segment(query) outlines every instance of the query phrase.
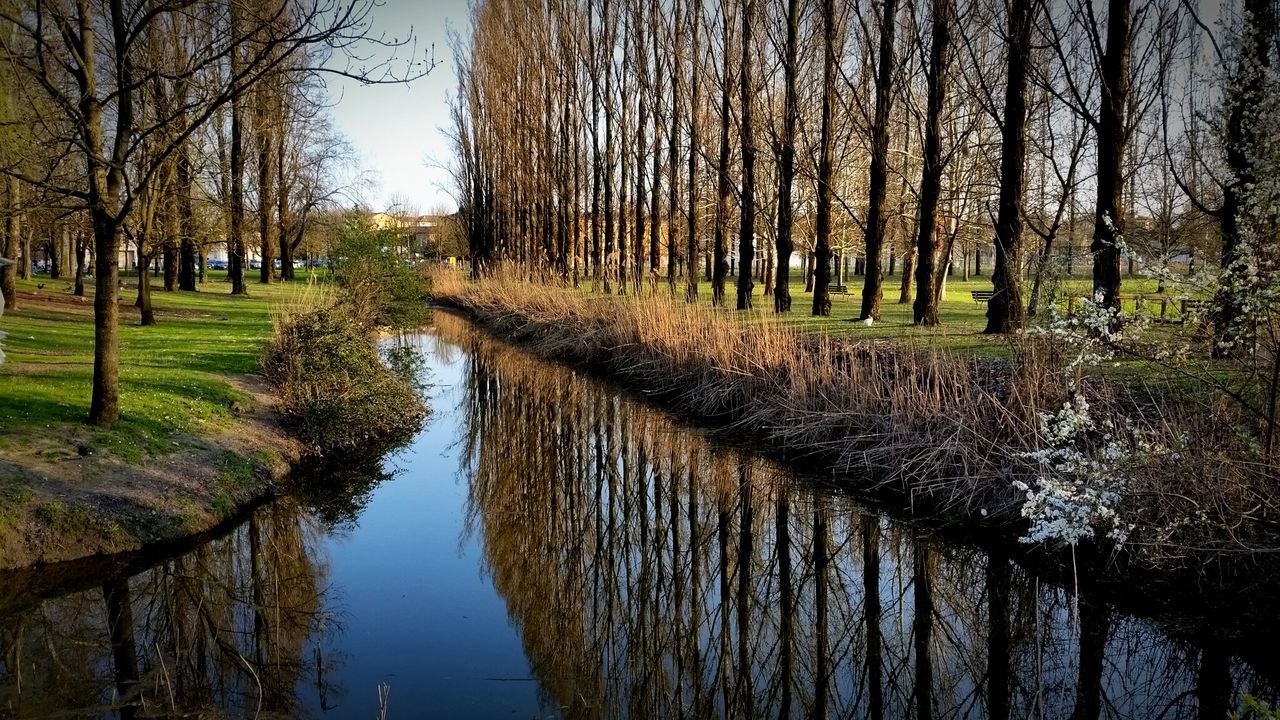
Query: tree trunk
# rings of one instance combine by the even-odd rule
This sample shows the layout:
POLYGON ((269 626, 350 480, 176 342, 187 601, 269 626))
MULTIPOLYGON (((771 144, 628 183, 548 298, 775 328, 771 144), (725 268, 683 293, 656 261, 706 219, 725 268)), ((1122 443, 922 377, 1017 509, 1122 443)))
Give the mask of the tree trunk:
POLYGON ((24 223, 20 223, 18 227, 18 241, 19 249, 18 253, 21 258, 21 262, 17 264, 18 272, 18 277, 23 280, 28 280, 31 278, 33 258, 32 257, 30 239, 30 228, 24 223))
POLYGON ((9 213, 5 217, 4 237, 5 243, 3 255, 14 263, 0 267, 0 292, 3 296, 4 309, 17 310, 18 304, 16 282, 19 266, 21 262, 19 240, 21 225, 21 217, 18 212, 21 202, 21 186, 17 178, 9 177, 8 184, 9 213))
MULTIPOLYGON (((1239 261, 1246 201, 1245 195, 1257 182, 1254 153, 1261 140, 1256 122, 1252 122, 1257 108, 1265 106, 1267 87, 1266 75, 1271 65, 1271 49, 1276 30, 1276 19, 1272 3, 1267 0, 1244 0, 1245 25, 1236 65, 1230 74, 1224 103, 1226 107, 1226 161, 1232 177, 1224 184, 1222 205, 1219 211, 1222 239, 1220 266, 1228 277, 1235 274, 1234 268, 1239 261)), ((1235 347, 1241 329, 1237 325, 1244 310, 1241 301, 1228 286, 1218 292, 1211 317, 1214 327, 1213 357, 1224 357, 1239 349, 1235 347)))
POLYGON ((730 20, 727 0, 720 0, 723 11, 723 41, 722 45, 723 59, 720 115, 721 115, 719 158, 717 170, 717 200, 714 235, 712 290, 712 303, 717 306, 723 304, 725 279, 728 268, 726 259, 729 216, 729 204, 731 197, 730 172, 730 144, 729 139, 731 86, 730 20))
MULTIPOLYGON (((671 93, 669 99, 667 136, 668 142, 668 162, 667 166, 668 186, 668 196, 666 221, 667 263, 667 280, 670 295, 674 299, 676 292, 677 270, 682 252, 677 241, 676 226, 676 219, 679 203, 679 128, 680 114, 679 101, 683 79, 678 50, 682 43, 680 19, 680 5, 677 1, 675 5, 675 16, 673 20, 673 44, 675 49, 669 59, 671 71, 671 93)), ((655 55, 659 54, 655 43, 655 55)))
POLYGON ((936 252, 937 208, 941 192, 942 178, 944 170, 941 143, 941 118, 945 101, 947 69, 951 45, 952 0, 933 0, 931 7, 931 45, 929 66, 927 76, 927 106, 923 166, 919 199, 919 219, 917 231, 915 280, 916 296, 913 306, 913 320, 916 325, 935 326, 939 324, 938 301, 934 283, 936 252))
MULTIPOLYGON (((621 101, 620 106, 619 133, 620 155, 619 169, 618 216, 619 214, 617 246, 618 254, 617 271, 618 282, 617 293, 624 296, 627 292, 628 262, 628 247, 631 240, 628 236, 627 202, 631 198, 628 194, 628 184, 634 179, 630 177, 631 150, 634 144, 633 134, 630 129, 631 103, 629 77, 626 72, 621 72, 619 80, 621 101)), ((628 23, 624 36, 623 55, 625 62, 630 45, 630 38, 633 32, 628 23)))
POLYGON ((902 272, 900 282, 900 289, 899 304, 910 304, 913 302, 912 297, 912 290, 914 278, 915 256, 916 250, 910 246, 907 253, 902 260, 902 272))
POLYGON ((1033 0, 1011 0, 1008 11, 1008 34, 1009 40, 1004 120, 1002 127, 1002 148, 999 208, 995 228, 995 263, 992 275, 993 294, 988 303, 986 333, 1006 333, 1019 331, 1024 326, 1019 255, 1020 240, 1023 228, 1023 204, 1025 184, 1027 64, 1031 53, 1031 35, 1033 23, 1033 0))
MULTIPOLYGON (((121 246, 119 209, 123 168, 121 164, 108 167, 92 152, 85 156, 89 191, 87 201, 94 234, 95 286, 94 310, 95 334, 93 382, 88 422, 100 426, 111 426, 119 419, 119 254, 121 246)), ((79 59, 82 69, 79 77, 83 140, 89 148, 105 148, 102 120, 102 103, 97 94, 96 52, 86 51, 79 59)), ((124 90, 116 100, 115 115, 116 132, 129 132, 132 125, 132 105, 130 93, 124 90)), ((81 1, 78 21, 82 45, 86 48, 96 48, 94 22, 86 10, 87 4, 81 1)), ((110 6, 114 37, 124 36, 124 12, 121 0, 111 0, 110 6)), ((132 83, 128 64, 116 70, 120 84, 126 88, 132 83)))
MULTIPOLYGON (((1028 304, 1027 316, 1033 318, 1038 315, 1044 276, 1049 267, 1055 237, 1055 233, 1050 233, 1043 238, 1043 244, 1037 262, 1028 304)), ((1163 292, 1164 277, 1160 277, 1160 292, 1163 292)))
POLYGON ((832 158, 832 139, 835 96, 837 30, 836 26, 834 0, 822 0, 821 11, 824 54, 817 188, 815 265, 813 287, 812 316, 829 316, 831 312, 831 301, 829 289, 831 274, 831 209, 833 194, 831 183, 833 175, 832 158))
MULTIPOLYGON (((280 279, 290 281, 295 280, 294 263, 294 245, 290 237, 292 224, 289 187, 285 183, 285 151, 284 142, 287 131, 283 125, 278 134, 278 142, 275 155, 277 190, 277 227, 276 234, 279 247, 280 269, 280 279)), ((279 122, 285 122, 282 115, 279 122)))
POLYGON ((75 238, 75 260, 76 264, 75 269, 74 295, 78 297, 85 297, 84 279, 86 264, 86 249, 84 240, 81 234, 77 231, 75 238))
MULTIPOLYGON (((231 295, 248 295, 245 279, 244 206, 244 167, 243 130, 243 100, 237 95, 231 102, 231 115, 229 165, 229 186, 228 257, 228 275, 232 285, 231 295)), ((231 54, 231 71, 234 76, 240 71, 240 50, 233 50, 231 54)), ((232 2, 230 23, 233 33, 239 32, 238 16, 236 4, 232 2)))
POLYGON ((137 291, 137 300, 135 304, 140 310, 140 326, 150 326, 156 324, 152 301, 149 271, 153 261, 151 255, 139 252, 139 261, 137 267, 138 286, 137 291))
POLYGON ((614 243, 615 239, 613 170, 615 154, 613 132, 614 121, 612 80, 613 76, 613 58, 612 51, 614 36, 609 0, 603 0, 603 18, 606 40, 605 44, 609 51, 603 59, 605 67, 604 107, 605 155, 601 175, 603 186, 604 218, 604 254, 603 291, 607 293, 611 292, 614 243))
POLYGON ((56 228, 55 233, 50 239, 46 247, 46 261, 48 265, 51 280, 56 280, 61 279, 62 275, 63 253, 60 245, 61 239, 56 233, 56 228))
POLYGON ((795 173, 795 139, 799 113, 797 84, 798 64, 798 37, 800 10, 799 0, 787 0, 787 20, 783 67, 785 81, 782 132, 778 171, 779 175, 776 250, 776 277, 774 285, 774 313, 790 312, 792 301, 789 285, 789 273, 794 244, 792 236, 793 220, 793 205, 792 192, 795 173))
POLYGON ((119 317, 118 298, 120 236, 117 224, 102 205, 103 200, 91 201, 90 208, 93 219, 95 246, 95 340, 94 379, 89 420, 93 425, 112 426, 119 418, 118 351, 119 347, 118 328, 119 317))
MULTIPOLYGON (((660 10, 656 0, 651 5, 650 25, 653 44, 654 82, 650 87, 648 93, 653 105, 653 128, 654 144, 651 163, 651 184, 649 200, 649 235, 648 240, 650 281, 655 288, 660 273, 659 214, 661 191, 661 144, 659 136, 663 129, 663 122, 661 103, 664 81, 663 63, 658 42, 659 34, 656 29, 660 10)), ((674 135, 667 138, 669 144, 674 143, 674 135)), ((675 112, 674 105, 668 110, 673 116, 675 112)))
POLYGON ((599 133, 600 96, 599 83, 599 75, 595 66, 598 55, 596 48, 596 36, 594 18, 594 2, 588 2, 588 49, 592 98, 592 112, 590 129, 592 141, 592 188, 590 218, 592 292, 600 291, 603 279, 602 268, 600 210, 601 174, 601 151, 599 133))
POLYGON ((686 302, 696 302, 698 295, 697 259, 698 250, 697 175, 697 159, 699 151, 698 119, 701 108, 699 89, 699 70, 697 60, 700 56, 700 31, 702 16, 701 3, 691 2, 689 8, 689 21, 691 26, 691 32, 689 116, 687 184, 687 273, 686 302))
POLYGON ((166 239, 162 252, 162 260, 164 284, 163 286, 165 291, 172 292, 177 289, 177 282, 178 266, 176 249, 171 241, 166 239))
POLYGON ((886 228, 884 209, 888 171, 889 123, 892 106, 892 88, 895 65, 894 53, 897 7, 897 0, 884 0, 879 21, 880 38, 873 125, 871 129, 871 156, 868 191, 868 207, 865 230, 866 265, 860 319, 879 320, 882 292, 881 254, 886 228))
POLYGON ((1101 63, 1101 103, 1097 130, 1098 142, 1097 195, 1094 234, 1090 247, 1093 256, 1093 292, 1107 308, 1119 308, 1121 250, 1117 242, 1124 232, 1124 219, 1120 211, 1123 182, 1123 163, 1128 142, 1127 107, 1129 100, 1129 73, 1131 14, 1130 0, 1108 0, 1108 12, 1106 46, 1101 63))
MULTIPOLYGON (((637 149, 634 157, 635 173, 633 212, 634 216, 633 256, 634 269, 633 278, 635 293, 639 295, 643 281, 644 251, 646 236, 645 222, 648 202, 646 183, 646 161, 649 155, 647 144, 650 133, 648 129, 650 102, 655 93, 649 86, 650 81, 647 50, 642 31, 636 29, 628 34, 632 37, 637 70, 636 94, 637 120, 634 135, 637 149)), ((638 26, 643 24, 643 11, 638 7, 635 14, 638 26)))
POLYGON ((278 244, 278 227, 273 217, 278 201, 276 195, 278 180, 275 173, 278 167, 275 157, 279 143, 276 126, 279 117, 272 117, 271 107, 276 101, 268 95, 279 91, 273 82, 263 82, 259 84, 255 107, 256 114, 254 131, 256 135, 258 162, 258 219, 261 263, 260 270, 260 283, 269 285, 274 275, 274 261, 278 244))
POLYGON ((742 171, 741 204, 738 254, 740 270, 737 282, 737 310, 749 310, 752 306, 751 296, 753 288, 752 269, 754 256, 755 218, 755 158, 754 135, 752 123, 752 82, 750 48, 754 18, 754 0, 744 0, 742 11, 742 50, 739 75, 741 100, 740 117, 740 126, 742 154, 742 171))

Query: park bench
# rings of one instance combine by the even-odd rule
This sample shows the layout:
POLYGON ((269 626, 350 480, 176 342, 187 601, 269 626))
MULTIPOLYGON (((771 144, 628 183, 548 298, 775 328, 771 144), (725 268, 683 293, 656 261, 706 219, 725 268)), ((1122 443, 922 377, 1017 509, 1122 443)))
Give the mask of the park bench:
POLYGON ((974 302, 977 304, 987 303, 994 295, 994 291, 988 291, 971 291, 971 295, 974 302))
POLYGON ((1157 322, 1166 323, 1184 323, 1188 312, 1207 308, 1211 305, 1210 301, 1197 299, 1172 297, 1161 295, 1157 298, 1141 298, 1145 300, 1159 301, 1160 305, 1160 310, 1157 322), (1180 310, 1180 317, 1171 320, 1168 316, 1169 306, 1176 301, 1180 310))
POLYGON ((848 294, 847 286, 839 284, 833 284, 829 286, 829 292, 839 294, 848 294))

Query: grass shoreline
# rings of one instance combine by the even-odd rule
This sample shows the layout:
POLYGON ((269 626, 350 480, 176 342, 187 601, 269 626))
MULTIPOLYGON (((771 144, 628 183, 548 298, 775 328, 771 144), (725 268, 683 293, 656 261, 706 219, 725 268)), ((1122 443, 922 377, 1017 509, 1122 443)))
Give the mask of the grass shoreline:
MULTIPOLYGON (((0 570, 142 549, 213 529, 251 505, 273 495, 304 456, 306 448, 286 430, 278 410, 278 393, 257 373, 261 354, 271 333, 273 307, 302 295, 304 283, 250 287, 250 297, 230 297, 221 277, 214 276, 196 293, 153 292, 159 324, 140 328, 135 310, 122 301, 121 345, 122 420, 110 430, 85 425, 92 374, 92 297, 76 298, 57 281, 42 277, 19 283, 19 308, 7 311, 0 323, 7 360, 0 368, 0 570)), ((127 285, 123 297, 133 297, 127 285)))

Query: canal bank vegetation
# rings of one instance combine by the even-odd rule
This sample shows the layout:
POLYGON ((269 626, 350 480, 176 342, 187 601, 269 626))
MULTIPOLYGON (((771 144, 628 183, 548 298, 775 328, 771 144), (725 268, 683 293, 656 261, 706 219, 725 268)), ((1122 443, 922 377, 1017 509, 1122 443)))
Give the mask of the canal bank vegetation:
POLYGON ((829 479, 804 477, 747 449, 710 441, 673 418, 566 367, 555 367, 441 312, 434 323, 441 336, 465 348, 470 359, 459 406, 466 412, 460 465, 468 482, 468 519, 482 545, 486 569, 523 638, 531 667, 566 715, 680 717, 1105 717, 1226 717, 1244 693, 1274 699, 1273 594, 1243 593, 1210 583, 1170 592, 1171 583, 1134 583, 1131 576, 1101 570, 1105 556, 1051 563, 1038 551, 969 532, 940 529, 902 512, 878 512, 872 499, 831 488, 829 479))
POLYGON ((287 427, 319 455, 358 449, 375 454, 413 435, 426 417, 427 409, 419 388, 415 364, 384 362, 372 327, 361 325, 348 303, 330 300, 283 310, 276 320, 274 333, 263 359, 263 372, 278 392, 287 427))
POLYGON ((419 367, 393 347, 384 360, 376 340, 381 331, 406 329, 421 324, 426 316, 427 279, 415 266, 407 265, 395 253, 394 233, 373 227, 362 214, 352 212, 343 221, 332 243, 331 260, 336 289, 324 288, 278 310, 271 339, 262 361, 263 372, 281 394, 281 407, 289 427, 318 454, 357 449, 374 454, 414 435, 428 412, 420 389, 419 367))
POLYGON ((17 282, 21 306, 5 315, 7 361, 0 365, 0 568, 134 549, 208 529, 284 486, 286 478, 309 455, 356 449, 373 459, 418 428, 426 413, 414 357, 391 349, 384 358, 377 339, 390 322, 418 322, 423 313, 423 282, 416 272, 351 251, 343 267, 301 276, 306 282, 268 284, 242 297, 215 291, 227 278, 211 272, 201 293, 157 293, 153 305, 162 322, 149 326, 122 324, 122 418, 110 428, 84 424, 82 410, 89 397, 94 354, 92 295, 85 301, 37 279, 17 282), (397 301, 396 288, 412 288, 397 301))
POLYGON ((1243 428, 1251 427, 1247 415, 1224 399, 1203 393, 1189 399, 1179 387, 1134 384, 1063 372, 1065 347, 1030 335, 1016 342, 1013 360, 979 358, 920 346, 859 342, 817 334, 803 334, 762 317, 752 324, 731 313, 659 297, 608 297, 547 286, 504 272, 474 283, 455 273, 440 273, 433 281, 433 298, 463 310, 498 335, 526 346, 541 357, 591 366, 696 421, 712 423, 724 436, 786 456, 805 469, 891 496, 917 512, 961 522, 1005 528, 1034 541, 1118 545, 1153 565, 1274 546, 1277 517, 1272 469, 1243 428))

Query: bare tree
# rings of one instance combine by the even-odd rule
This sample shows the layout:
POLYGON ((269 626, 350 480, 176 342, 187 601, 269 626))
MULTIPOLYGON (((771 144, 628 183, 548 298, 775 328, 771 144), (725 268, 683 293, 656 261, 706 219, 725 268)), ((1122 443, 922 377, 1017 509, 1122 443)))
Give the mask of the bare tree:
POLYGON ((30 81, 32 101, 49 110, 46 127, 59 134, 49 142, 66 150, 63 158, 42 172, 5 169, 11 177, 83 203, 92 218, 96 269, 94 382, 89 420, 95 424, 112 425, 119 416, 118 262, 124 223, 139 201, 140 191, 151 187, 189 137, 231 102, 239 98, 282 60, 309 46, 323 46, 339 52, 350 48, 365 36, 371 2, 340 3, 336 0, 314 4, 275 3, 262 14, 250 13, 245 27, 230 18, 248 10, 239 1, 123 0, 60 2, 41 0, 20 12, 2 11, 0 21, 15 28, 15 39, 2 47, 7 59, 30 81), (192 46, 180 66, 159 68, 147 62, 145 38, 174 26, 176 16, 192 31, 192 46), (192 91, 184 97, 186 104, 162 116, 149 117, 137 111, 151 80, 159 75, 170 82, 191 82, 192 91), (83 167, 85 182, 79 185, 61 180, 68 163, 83 167), (259 24, 273 16, 281 21, 264 33, 259 24), (216 73, 224 82, 202 82, 216 73))
POLYGON ((924 157, 919 194, 919 220, 917 228, 916 257, 916 297, 913 307, 913 319, 916 325, 933 326, 938 325, 938 298, 934 283, 938 218, 937 211, 941 190, 944 168, 942 145, 942 116, 946 93, 947 75, 951 52, 951 38, 954 10, 952 0, 932 0, 930 6, 931 24, 931 42, 927 78, 927 105, 925 125, 924 157))
POLYGON ((836 58, 839 33, 837 24, 834 0, 824 0, 821 7, 824 56, 823 63, 821 126, 819 133, 819 154, 817 179, 816 238, 812 315, 817 316, 829 316, 831 311, 831 302, 829 288, 831 276, 831 233, 833 160, 832 155, 835 90, 836 58))
POLYGON ((864 228, 866 263, 859 320, 879 320, 883 276, 881 266, 881 260, 886 228, 885 199, 888 179, 889 127, 893 96, 895 71, 895 35, 897 24, 898 0, 882 0, 877 17, 879 44, 875 82, 875 108, 871 131, 870 165, 868 187, 868 207, 864 228))
POLYGON ((1001 168, 999 208, 995 226, 995 265, 992 277, 994 291, 988 303, 986 333, 1006 333, 1020 330, 1024 321, 1024 311, 1021 299, 1021 266, 1019 260, 1019 249, 1023 228, 1026 147, 1027 81, 1033 22, 1033 0, 1009 0, 1008 12, 1007 74, 1001 144, 1001 168))

